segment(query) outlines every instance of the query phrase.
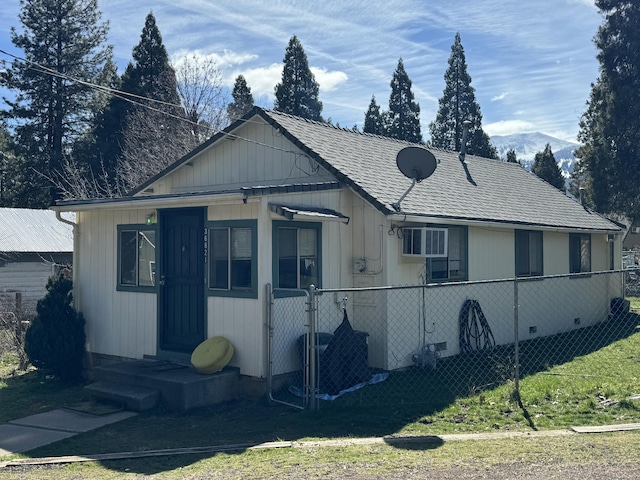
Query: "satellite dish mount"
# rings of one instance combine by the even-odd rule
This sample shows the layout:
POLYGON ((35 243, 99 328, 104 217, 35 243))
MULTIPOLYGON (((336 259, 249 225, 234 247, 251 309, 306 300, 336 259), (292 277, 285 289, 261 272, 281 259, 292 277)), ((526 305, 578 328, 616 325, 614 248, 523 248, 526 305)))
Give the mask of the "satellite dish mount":
POLYGON ((415 146, 410 146, 404 148, 398 152, 396 159, 398 169, 408 178, 412 179, 412 183, 408 190, 404 193, 396 203, 391 205, 397 212, 401 212, 400 204, 414 187, 416 183, 419 183, 433 174, 437 166, 437 161, 434 155, 429 151, 423 148, 415 146))

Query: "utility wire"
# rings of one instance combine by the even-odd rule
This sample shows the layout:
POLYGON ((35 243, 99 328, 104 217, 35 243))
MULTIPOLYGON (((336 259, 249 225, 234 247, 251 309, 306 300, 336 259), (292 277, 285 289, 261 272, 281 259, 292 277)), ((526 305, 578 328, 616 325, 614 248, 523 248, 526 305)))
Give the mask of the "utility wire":
MULTIPOLYGON (((281 148, 251 139, 203 125, 199 124, 181 116, 176 115, 144 103, 134 100, 135 98, 165 106, 177 108, 183 108, 183 106, 123 91, 75 78, 63 73, 24 58, 12 54, 0 49, 0 53, 26 64, 35 71, 51 76, 60 78, 89 87, 119 98, 130 103, 187 123, 193 126, 206 129, 210 131, 212 136, 219 133, 233 139, 237 139, 275 150, 295 155, 297 157, 308 157, 306 154, 281 148)), ((259 123, 249 120, 241 120, 245 123, 259 123)))

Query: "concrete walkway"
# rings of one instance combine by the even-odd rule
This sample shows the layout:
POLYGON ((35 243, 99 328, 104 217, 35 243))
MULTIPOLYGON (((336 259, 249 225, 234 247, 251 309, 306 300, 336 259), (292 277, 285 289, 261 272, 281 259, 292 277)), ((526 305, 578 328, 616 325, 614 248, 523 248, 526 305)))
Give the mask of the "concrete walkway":
POLYGON ((135 412, 122 411, 103 415, 95 415, 66 409, 55 410, 11 421, 6 424, 0 424, 0 457, 17 453, 21 453, 45 445, 110 424, 120 421, 135 415, 135 412))
MULTIPOLYGON (((223 445, 204 447, 147 451, 149 452, 123 452, 111 454, 15 460, 10 462, 0 462, 1 466, 25 464, 67 463, 88 461, 197 453, 210 453, 250 449, 289 448, 303 448, 327 446, 345 446, 349 445, 422 443, 432 441, 442 442, 524 437, 549 436, 640 430, 640 423, 584 427, 573 427, 563 430, 520 432, 496 432, 476 434, 454 434, 400 437, 383 437, 344 439, 300 442, 292 441, 234 445, 223 445)), ((0 457, 24 452, 85 432, 135 416, 136 412, 122 411, 101 415, 95 415, 67 409, 59 409, 11 421, 7 424, 0 425, 0 457)))

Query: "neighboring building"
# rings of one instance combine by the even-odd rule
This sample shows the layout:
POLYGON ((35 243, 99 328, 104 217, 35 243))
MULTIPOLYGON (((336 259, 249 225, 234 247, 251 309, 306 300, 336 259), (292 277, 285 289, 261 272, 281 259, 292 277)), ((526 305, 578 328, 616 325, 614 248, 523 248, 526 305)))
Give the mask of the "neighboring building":
MULTIPOLYGON (((73 230, 71 225, 59 221, 54 211, 14 208, 0 208, 0 299, 12 306, 15 302, 17 292, 20 296, 23 310, 34 310, 37 301, 45 295, 47 282, 50 277, 59 273, 62 268, 71 266, 73 254, 73 230)), ((64 218, 72 222, 75 218, 75 214, 65 213, 64 218)))
MULTIPOLYGON (((457 153, 431 150, 439 163, 433 175, 417 184, 403 199, 412 182, 396 168, 397 152, 413 144, 353 131, 257 108, 124 198, 59 202, 54 210, 76 212, 76 243, 74 273, 74 301, 87 320, 87 342, 92 353, 121 358, 187 358, 195 346, 208 336, 223 335, 231 340, 236 352, 231 364, 248 377, 266 377, 266 287, 305 288, 312 284, 326 288, 338 288, 411 284, 446 281, 495 279, 604 270, 621 266, 621 227, 589 210, 516 164, 469 156, 462 163, 457 153)), ((393 361, 385 350, 385 339, 371 339, 370 364, 390 369, 407 365, 405 361, 393 361)), ((394 305, 371 305, 385 310, 390 333, 402 328, 402 319, 394 317, 394 305)), ((591 301, 607 305, 611 297, 622 294, 614 289, 591 295, 591 301)), ((459 286, 451 306, 456 319, 466 292, 459 286)), ((354 327, 366 331, 366 319, 354 318, 354 327)), ((588 286, 589 278, 575 279, 574 287, 588 286)), ((506 303, 505 312, 512 312, 513 304, 506 303)), ((495 305, 505 303, 502 298, 494 298, 495 305)), ((528 282, 533 289, 543 282, 528 282)))

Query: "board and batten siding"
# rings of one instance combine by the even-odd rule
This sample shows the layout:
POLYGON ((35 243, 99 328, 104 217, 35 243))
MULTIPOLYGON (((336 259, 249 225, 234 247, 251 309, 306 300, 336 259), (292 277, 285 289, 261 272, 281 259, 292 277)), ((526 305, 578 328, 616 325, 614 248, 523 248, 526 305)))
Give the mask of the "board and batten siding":
POLYGON ((154 184, 155 194, 187 192, 204 189, 231 189, 254 185, 267 185, 302 182, 322 182, 336 180, 333 176, 323 169, 282 135, 274 134, 273 128, 259 120, 245 124, 234 133, 250 141, 236 141, 232 136, 219 142, 200 152, 170 175, 154 184))
POLYGON ((117 225, 144 224, 149 210, 94 210, 77 213, 77 244, 79 261, 74 265, 74 293, 78 310, 85 316, 88 348, 90 352, 128 358, 141 358, 145 355, 155 355, 157 346, 157 295, 153 293, 131 292, 117 291, 117 225))

